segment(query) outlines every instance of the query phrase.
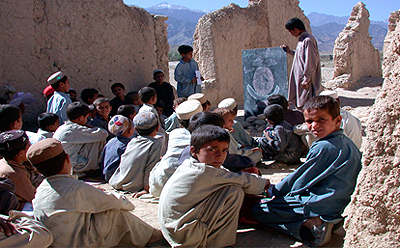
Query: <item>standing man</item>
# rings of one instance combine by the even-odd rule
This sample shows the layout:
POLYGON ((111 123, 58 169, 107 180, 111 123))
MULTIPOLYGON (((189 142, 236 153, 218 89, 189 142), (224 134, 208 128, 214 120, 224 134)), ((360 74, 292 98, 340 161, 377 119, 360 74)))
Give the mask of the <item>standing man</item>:
POLYGON ((303 105, 311 98, 318 95, 322 91, 321 80, 321 72, 320 59, 317 42, 313 35, 306 31, 304 24, 300 19, 295 17, 291 19, 286 23, 285 28, 289 31, 291 35, 298 38, 298 43, 295 51, 290 49, 288 45, 281 45, 282 49, 287 53, 294 56, 289 82, 289 93, 288 99, 289 103, 294 104, 298 109, 302 109, 303 105))

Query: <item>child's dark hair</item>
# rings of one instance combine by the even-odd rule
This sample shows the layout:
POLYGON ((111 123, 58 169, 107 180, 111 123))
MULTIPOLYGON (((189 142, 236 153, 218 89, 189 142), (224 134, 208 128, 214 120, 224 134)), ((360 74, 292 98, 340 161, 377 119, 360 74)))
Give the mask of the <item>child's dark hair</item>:
POLYGON ((206 102, 202 104, 203 109, 206 109, 206 106, 211 106, 211 104, 209 100, 206 101, 206 102))
POLYGON ((86 104, 79 102, 74 102, 69 105, 66 112, 67 112, 67 116, 69 120, 74 120, 80 117, 81 116, 85 116, 89 114, 91 112, 89 108, 86 104))
POLYGON ((130 105, 122 105, 118 108, 117 113, 119 115, 121 115, 126 117, 129 118, 129 115, 135 114, 136 112, 136 110, 134 106, 130 105))
POLYGON ((135 126, 136 129, 139 135, 143 136, 147 136, 151 134, 151 132, 152 134, 155 129, 156 131, 156 129, 159 125, 158 121, 157 124, 156 124, 153 126, 147 129, 140 129, 135 126))
POLYGON ((305 29, 305 25, 304 24, 299 18, 295 17, 293 18, 292 18, 285 24, 285 28, 288 30, 294 30, 296 28, 301 31, 307 30, 305 29))
POLYGON ((152 97, 156 96, 156 90, 154 88, 150 87, 144 87, 140 89, 138 93, 140 98, 141 99, 143 103, 148 103, 152 98, 152 97))
POLYGON ((111 91, 114 91, 115 88, 119 87, 123 89, 125 89, 124 85, 121 83, 114 83, 111 87, 111 91))
POLYGON ((90 88, 82 90, 81 94, 81 98, 84 103, 89 104, 90 104, 89 100, 87 99, 92 98, 95 96, 95 95, 99 93, 98 90, 97 90, 93 88, 90 88))
POLYGON ((214 110, 213 109, 213 113, 216 113, 222 116, 223 117, 225 117, 227 115, 234 115, 232 116, 236 115, 236 112, 233 110, 226 108, 218 108, 214 110))
POLYGON ((38 173, 39 172, 45 176, 46 177, 52 176, 57 174, 61 172, 63 169, 65 162, 66 158, 66 154, 63 150, 60 154, 54 157, 32 165, 37 169, 38 173))
POLYGON ((158 101, 154 106, 155 108, 159 107, 163 109, 165 108, 165 105, 163 101, 158 101))
POLYGON ((208 112, 203 112, 203 111, 198 113, 191 117, 187 130, 191 133, 197 128, 203 125, 214 125, 223 128, 225 122, 222 116, 216 113, 208 112))
POLYGON ((193 48, 191 46, 187 45, 182 45, 180 46, 179 46, 178 50, 179 54, 186 54, 193 51, 193 48))
MULTIPOLYGON (((10 150, 6 150, 0 149, 0 155, 7 159, 12 159, 22 150, 26 150, 28 149, 27 144, 28 146, 29 141, 28 137, 26 137, 25 142, 19 146, 14 148, 10 150)), ((26 135, 25 133, 24 135, 26 135)))
POLYGON ((182 103, 188 99, 185 97, 178 97, 180 98, 176 98, 173 102, 173 107, 174 109, 182 103))
POLYGON ((139 97, 138 92, 134 91, 127 93, 125 97, 125 102, 128 104, 134 104, 134 101, 138 99, 140 96, 139 97))
POLYGON ((58 115, 57 115, 53 113, 43 113, 38 116, 38 125, 40 129, 45 130, 49 127, 48 126, 52 125, 59 119, 58 115))
POLYGON ((267 106, 264 110, 264 115, 266 119, 272 122, 274 123, 272 124, 278 124, 284 121, 285 115, 285 114, 284 110, 282 106, 278 104, 274 104, 267 106))
POLYGON ((220 142, 224 142, 224 141, 228 143, 230 142, 230 136, 228 132, 222 128, 214 125, 204 125, 195 129, 191 135, 191 141, 190 145, 194 147, 195 148, 195 152, 198 153, 202 146, 203 146, 208 143, 213 141, 216 140, 220 142))
POLYGON ((64 75, 62 78, 53 84, 51 84, 51 87, 55 90, 57 90, 59 88, 60 84, 61 83, 65 83, 67 81, 68 77, 69 76, 64 75))
POLYGON ((339 102, 335 99, 329 96, 317 96, 312 98, 308 101, 306 103, 303 107, 303 112, 306 111, 310 111, 314 109, 319 110, 325 110, 332 116, 332 120, 333 119, 340 115, 340 106, 339 102))
POLYGON ((0 132, 3 132, 8 131, 11 129, 11 125, 21 117, 21 109, 18 107, 13 105, 7 104, 4 104, 0 105, 0 132))
POLYGON ((281 106, 284 110, 287 110, 288 108, 288 103, 286 98, 282 95, 278 94, 276 94, 269 96, 267 99, 266 105, 268 106, 273 104, 277 104, 281 106))

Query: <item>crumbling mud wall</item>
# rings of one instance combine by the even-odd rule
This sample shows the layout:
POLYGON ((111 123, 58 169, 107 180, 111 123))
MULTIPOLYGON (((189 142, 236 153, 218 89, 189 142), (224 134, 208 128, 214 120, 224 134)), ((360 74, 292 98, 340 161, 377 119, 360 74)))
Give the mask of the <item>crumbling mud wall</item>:
POLYGON ((350 215, 346 224, 347 233, 345 239, 345 247, 400 247, 400 93, 400 25, 399 10, 392 14, 389 32, 386 36, 391 38, 386 47, 383 61, 384 81, 381 92, 373 105, 366 131, 367 135, 367 140, 363 158, 363 168, 358 179, 358 184, 349 208, 350 215))
MULTIPOLYGON (((242 8, 237 5, 233 4, 203 16, 199 21, 196 27, 193 44, 194 48, 194 58, 198 61, 200 70, 206 81, 204 91, 214 107, 221 100, 228 97, 233 97, 237 100, 239 104, 243 104, 243 84, 242 61, 242 50, 260 48, 280 46, 285 43, 289 45, 291 49, 295 49, 297 43, 297 39, 290 35, 284 26, 289 19, 293 17, 299 17, 305 24, 307 30, 310 30, 308 20, 298 5, 300 1, 294 0, 250 0, 249 4, 246 8, 242 8)), ((290 72, 291 60, 290 55, 288 63, 290 72)))
POLYGON ((0 85, 7 84, 13 85, 17 91, 32 92, 38 99, 36 103, 26 107, 33 117, 45 109, 45 102, 42 98, 41 92, 47 85, 46 80, 48 76, 60 69, 70 77, 71 87, 77 91, 79 96, 81 89, 95 86, 104 96, 113 97, 110 87, 115 82, 123 83, 127 90, 137 90, 153 81, 152 71, 158 67, 168 74, 168 59, 167 26, 164 22, 166 17, 151 15, 143 9, 125 5, 122 0, 76 0, 72 1, 54 0, 28 0, 10 1, 0 1, 0 85))
POLYGON ((332 87, 342 87, 348 89, 355 89, 363 86, 359 80, 364 77, 372 77, 379 78, 382 76, 379 51, 372 45, 369 33, 370 20, 369 19, 369 13, 364 4, 359 1, 354 7, 352 11, 347 24, 343 31, 339 35, 335 41, 334 50, 333 49, 335 67, 334 72, 334 78, 325 86, 332 87))

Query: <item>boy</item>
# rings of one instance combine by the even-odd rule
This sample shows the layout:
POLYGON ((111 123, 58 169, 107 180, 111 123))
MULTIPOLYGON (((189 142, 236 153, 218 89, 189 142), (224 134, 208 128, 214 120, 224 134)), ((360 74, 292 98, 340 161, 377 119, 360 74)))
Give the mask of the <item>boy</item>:
POLYGON ((89 105, 93 104, 93 102, 97 99, 99 94, 98 90, 97 90, 93 88, 88 88, 83 90, 82 89, 81 95, 81 99, 85 104, 89 105))
POLYGON ((162 233, 171 246, 202 247, 223 247, 235 245, 239 213, 245 194, 257 194, 262 193, 264 188, 269 186, 269 181, 254 174, 229 172, 221 167, 228 153, 230 135, 222 128, 211 125, 205 125, 197 128, 192 132, 190 150, 191 158, 186 160, 175 172, 167 182, 160 196, 159 209, 158 215, 162 233))
POLYGON ((180 97, 176 99, 175 98, 173 105, 174 112, 169 117, 165 119, 165 130, 166 132, 170 132, 174 130, 175 129, 180 127, 180 125, 176 112, 176 108, 182 103, 188 99, 184 97, 180 97))
POLYGON ((197 100, 201 102, 203 109, 203 111, 207 111, 206 112, 210 110, 211 104, 210 102, 205 95, 206 94, 200 93, 196 93, 191 95, 188 97, 188 100, 197 100))
POLYGON ((126 104, 130 104, 134 106, 137 114, 140 108, 143 104, 138 93, 139 92, 129 92, 126 96, 125 101, 126 99, 126 104))
POLYGON ((10 131, 2 132, 0 135, 0 155, 4 157, 0 161, 0 177, 7 178, 13 181, 16 189, 15 194, 18 199, 18 205, 17 210, 22 210, 26 202, 31 203, 34 197, 36 188, 44 178, 27 162, 26 153, 30 145, 29 139, 23 130, 12 130, 10 131))
POLYGON ((283 95, 277 94, 268 97, 267 100, 266 105, 268 106, 274 104, 278 104, 284 109, 285 113, 285 119, 288 123, 294 127, 294 126, 305 123, 304 122, 304 117, 303 113, 299 110, 295 109, 289 109, 289 105, 286 99, 283 95))
POLYGON ((50 138, 31 146, 27 154, 29 160, 46 178, 38 188, 33 204, 35 218, 41 221, 52 232, 54 240, 51 246, 58 247, 104 247, 127 246, 142 246, 160 240, 161 236, 160 231, 153 228, 129 212, 135 207, 122 196, 118 196, 106 193, 89 185, 82 181, 74 179, 71 175, 71 165, 69 157, 58 140, 50 138))
POLYGON ((151 112, 146 111, 144 112, 139 112, 133 120, 135 128, 138 133, 138 136, 134 137, 128 144, 125 151, 121 157, 121 163, 109 180, 109 184, 116 189, 128 191, 134 193, 133 197, 138 197, 149 192, 149 176, 150 172, 158 161, 160 160, 161 152, 163 145, 161 140, 154 138, 157 134, 159 127, 158 117, 151 112))
POLYGON ((282 49, 287 53, 294 56, 289 82, 289 86, 288 101, 299 109, 302 109, 303 105, 311 98, 318 95, 322 91, 321 78, 321 70, 320 59, 317 42, 313 35, 306 31, 304 23, 298 18, 296 17, 289 20, 285 25, 285 27, 292 36, 298 38, 298 43, 295 51, 290 49, 288 45, 281 45, 282 49))
POLYGON ((257 148, 246 149, 248 148, 243 147, 233 138, 231 134, 231 130, 233 129, 234 120, 236 117, 236 113, 232 110, 225 108, 218 108, 213 111, 213 112, 218 114, 222 116, 223 117, 225 122, 224 127, 230 135, 231 139, 230 138, 229 153, 232 154, 237 154, 250 157, 255 163, 256 163, 260 162, 263 156, 260 148, 256 147, 257 148))
MULTIPOLYGON (((178 49, 178 51, 182 57, 181 61, 177 65, 174 73, 174 77, 177 82, 177 93, 178 97, 187 97, 195 93, 202 93, 201 86, 197 84, 197 79, 194 71, 199 70, 198 65, 196 61, 192 59, 193 55, 193 47, 186 45, 181 45, 178 49)), ((202 78, 201 76, 201 80, 205 80, 202 78)))
POLYGON ((342 118, 340 114, 340 107, 338 101, 328 96, 320 96, 310 99, 304 106, 303 111, 306 123, 311 133, 320 140, 313 143, 307 155, 305 163, 275 186, 273 190, 273 198, 260 201, 253 209, 253 216, 262 223, 284 231, 296 238, 312 246, 321 246, 329 242, 333 226, 343 219, 342 214, 346 206, 350 201, 350 197, 354 190, 358 174, 361 169, 361 154, 353 142, 346 136, 340 128, 342 118))
POLYGON ((277 167, 295 164, 300 164, 300 157, 305 153, 306 149, 299 136, 295 135, 292 130, 293 128, 285 119, 285 113, 283 108, 277 104, 272 104, 265 108, 264 115, 267 121, 271 125, 264 132, 264 136, 258 140, 259 146, 262 150, 264 159, 269 160, 274 160, 276 161, 269 166, 273 167, 277 167))
POLYGON ((173 106, 174 94, 172 85, 167 82, 164 82, 165 75, 163 71, 161 69, 157 69, 153 71, 153 77, 155 81, 155 82, 149 84, 148 87, 151 87, 155 89, 157 94, 158 102, 162 102, 164 103, 164 107, 163 114, 167 117, 169 117, 173 112, 173 106))
POLYGON ((77 97, 77 93, 74 89, 70 88, 70 91, 69 89, 68 93, 72 102, 74 102, 78 101, 76 97, 77 97))
POLYGON ((191 117, 198 113, 202 111, 202 107, 200 102, 196 100, 187 100, 178 106, 175 111, 178 119, 182 128, 177 128, 170 132, 169 136, 168 147, 166 152, 159 163, 157 163, 150 173, 149 181, 150 193, 155 196, 159 197, 163 187, 167 181, 177 168, 178 159, 184 148, 190 145, 190 133, 187 129, 189 125, 189 121, 191 117))
POLYGON ((67 116, 66 114, 67 108, 72 102, 69 96, 68 92, 70 88, 70 85, 68 77, 60 71, 51 75, 47 80, 47 81, 55 91, 51 98, 47 101, 47 108, 46 112, 57 114, 59 117, 60 125, 67 121, 67 116))
POLYGON ((69 156, 71 161, 73 174, 80 176, 83 176, 91 170, 99 170, 99 164, 102 150, 103 150, 108 132, 98 127, 89 127, 85 126, 90 112, 89 108, 85 104, 78 102, 74 102, 67 108, 67 115, 69 119, 67 122, 59 127, 54 134, 53 137, 61 141, 64 149, 69 156))
POLYGON ((118 109, 117 114, 120 115, 127 117, 128 119, 132 121, 136 114, 136 110, 134 106, 130 105, 121 105, 118 109))
POLYGON ((108 125, 109 132, 116 136, 108 141, 103 150, 101 158, 101 167, 105 180, 108 181, 118 167, 120 163, 122 154, 125 152, 127 144, 129 143, 134 132, 134 128, 131 120, 121 115, 114 115, 111 119, 108 125))
POLYGON ((126 103, 125 100, 125 88, 123 84, 119 83, 115 83, 111 86, 111 90, 112 92, 115 96, 110 102, 111 107, 112 107, 111 111, 110 116, 113 116, 117 114, 117 111, 120 106, 126 103))
POLYGON ((52 138, 52 137, 54 133, 60 125, 59 121, 59 117, 55 114, 51 113, 43 113, 38 116, 38 124, 39 128, 37 132, 37 134, 42 135, 47 138, 52 138))
MULTIPOLYGON (((103 128, 103 129, 108 131, 108 129, 109 115, 112 109, 112 108, 108 99, 103 97, 101 98, 97 98, 93 103, 96 109, 96 112, 95 117, 91 123, 94 126, 103 128)), ((108 134, 107 141, 114 137, 113 133, 108 132, 108 134)))

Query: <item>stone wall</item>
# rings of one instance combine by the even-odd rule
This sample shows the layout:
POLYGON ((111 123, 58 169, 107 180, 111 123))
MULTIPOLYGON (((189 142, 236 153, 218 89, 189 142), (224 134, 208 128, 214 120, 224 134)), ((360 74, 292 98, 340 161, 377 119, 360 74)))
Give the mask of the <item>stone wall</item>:
POLYGON ((346 26, 336 39, 333 52, 334 54, 334 63, 335 67, 333 80, 327 83, 326 86, 335 88, 336 87, 342 87, 348 89, 355 89, 363 86, 361 81, 358 80, 364 77, 374 77, 379 78, 382 76, 379 51, 372 45, 369 33, 370 20, 369 19, 369 13, 364 4, 360 2, 358 2, 353 9, 346 26))
POLYGON ((387 45, 385 51, 383 64, 384 80, 382 91, 377 98, 370 115, 366 131, 367 135, 367 140, 363 158, 363 168, 358 179, 358 184, 351 203, 348 209, 350 213, 346 226, 347 232, 345 240, 345 247, 400 247, 400 124, 400 20, 399 11, 392 14, 390 26, 387 36, 387 45))
MULTIPOLYGON (((295 49, 297 43, 297 39, 289 34, 284 26, 290 18, 295 17, 302 19, 306 26, 306 30, 310 30, 308 20, 298 5, 300 1, 294 0, 264 0, 252 1, 250 0, 247 8, 242 8, 237 5, 233 4, 203 16, 199 21, 196 27, 193 44, 194 48, 194 59, 198 61, 201 72, 206 81, 204 90, 214 107, 221 100, 228 97, 234 97, 239 104, 243 104, 243 93, 242 50, 260 48, 280 46, 285 43, 289 45, 291 49, 295 49)), ((290 55, 288 63, 290 72, 291 60, 290 55)))
POLYGON ((45 110, 45 102, 41 96, 41 92, 47 85, 46 80, 48 76, 60 69, 70 77, 71 87, 77 91, 79 96, 82 89, 90 87, 96 88, 107 97, 113 97, 109 86, 116 82, 124 83, 127 91, 137 90, 153 81, 152 71, 157 68, 163 69, 168 79, 168 58, 167 27, 164 17, 151 15, 143 9, 125 5, 122 0, 75 0, 71 1, 55 0, 29 0, 9 1, 0 1, 0 25, 1 29, 0 44, 0 85, 7 84, 13 85, 17 91, 32 92, 38 99, 35 103, 27 106, 28 120, 36 119, 37 114, 45 110))

